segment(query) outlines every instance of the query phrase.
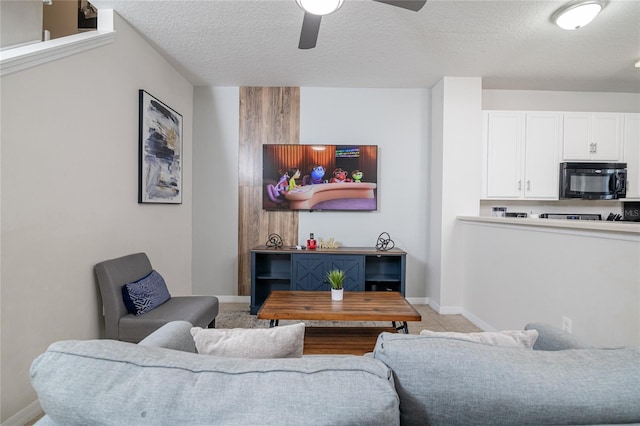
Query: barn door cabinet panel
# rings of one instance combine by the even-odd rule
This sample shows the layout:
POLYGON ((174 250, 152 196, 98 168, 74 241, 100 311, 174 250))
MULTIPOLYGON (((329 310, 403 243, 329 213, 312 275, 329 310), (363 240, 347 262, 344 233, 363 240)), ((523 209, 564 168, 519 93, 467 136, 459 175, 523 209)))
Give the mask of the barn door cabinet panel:
POLYGON ((364 291, 364 260, 362 255, 343 255, 309 254, 294 254, 292 257, 292 290, 329 291, 330 287, 326 276, 329 271, 335 269, 339 269, 345 271, 346 275, 343 287, 345 291, 364 291))
POLYGON ((272 290, 313 291, 329 291, 330 287, 326 278, 327 272, 335 268, 346 271, 346 277, 343 286, 346 291, 397 291, 405 295, 406 252, 396 248, 386 251, 378 251, 374 248, 356 248, 342 247, 335 249, 299 250, 293 248, 271 249, 261 246, 251 249, 251 314, 256 314, 272 290))

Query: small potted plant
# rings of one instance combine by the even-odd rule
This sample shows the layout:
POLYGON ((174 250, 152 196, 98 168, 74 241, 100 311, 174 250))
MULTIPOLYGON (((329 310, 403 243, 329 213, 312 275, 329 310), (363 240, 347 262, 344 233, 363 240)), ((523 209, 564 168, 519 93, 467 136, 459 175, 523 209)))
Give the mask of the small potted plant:
POLYGON ((346 275, 344 271, 338 269, 334 269, 327 273, 327 279, 331 287, 331 292, 332 300, 343 300, 343 282, 346 275))

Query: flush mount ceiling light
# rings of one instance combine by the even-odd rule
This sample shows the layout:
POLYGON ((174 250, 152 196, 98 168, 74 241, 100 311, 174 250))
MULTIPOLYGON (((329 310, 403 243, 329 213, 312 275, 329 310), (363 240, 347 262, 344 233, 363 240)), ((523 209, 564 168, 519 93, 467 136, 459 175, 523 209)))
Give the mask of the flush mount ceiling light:
POLYGON ((568 3, 553 13, 550 19, 561 28, 568 30, 572 30, 580 28, 586 25, 592 21, 604 7, 606 2, 603 0, 579 0, 568 3))
POLYGON ((298 6, 307 12, 315 15, 322 16, 330 14, 338 10, 343 4, 343 0, 296 0, 298 6))

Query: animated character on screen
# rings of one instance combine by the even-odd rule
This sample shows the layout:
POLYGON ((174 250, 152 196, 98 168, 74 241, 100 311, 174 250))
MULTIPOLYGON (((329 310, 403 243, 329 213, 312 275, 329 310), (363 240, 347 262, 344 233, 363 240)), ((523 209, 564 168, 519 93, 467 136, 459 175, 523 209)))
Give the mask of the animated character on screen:
POLYGON ((322 181, 325 174, 325 170, 323 166, 319 165, 316 165, 312 170, 310 175, 311 177, 311 184, 319 184, 326 183, 326 180, 322 181))
POLYGON ((339 183, 350 182, 350 179, 347 178, 348 172, 340 168, 336 168, 333 172, 333 178, 329 181, 332 183, 339 183))
POLYGON ((286 172, 282 174, 277 184, 276 185, 268 184, 267 187, 268 194, 272 202, 278 203, 282 202, 282 195, 286 192, 288 185, 289 176, 286 172))
POLYGON ((362 178, 363 176, 363 172, 359 170, 354 170, 351 175, 355 183, 361 183, 362 178))
POLYGON ((287 172, 285 172, 280 178, 277 184, 275 185, 275 189, 277 190, 279 194, 286 192, 288 184, 289 176, 287 172))
POLYGON ((296 183, 296 179, 300 177, 300 172, 298 168, 290 168, 288 172, 289 180, 289 184, 287 190, 288 191, 290 192, 299 186, 296 183))

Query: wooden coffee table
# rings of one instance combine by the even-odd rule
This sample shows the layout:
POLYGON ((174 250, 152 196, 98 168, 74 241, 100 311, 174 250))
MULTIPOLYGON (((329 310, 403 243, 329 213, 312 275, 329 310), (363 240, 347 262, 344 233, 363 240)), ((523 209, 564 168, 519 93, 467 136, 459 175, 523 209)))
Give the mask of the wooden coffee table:
POLYGON ((332 301, 329 292, 315 291, 272 291, 257 314, 258 319, 269 319, 271 327, 278 325, 279 320, 313 320, 336 321, 390 321, 393 327, 307 327, 305 334, 305 354, 347 353, 360 355, 372 350, 380 332, 384 331, 408 333, 407 321, 421 321, 421 316, 406 300, 399 292, 344 292, 344 299, 340 301, 332 301))

